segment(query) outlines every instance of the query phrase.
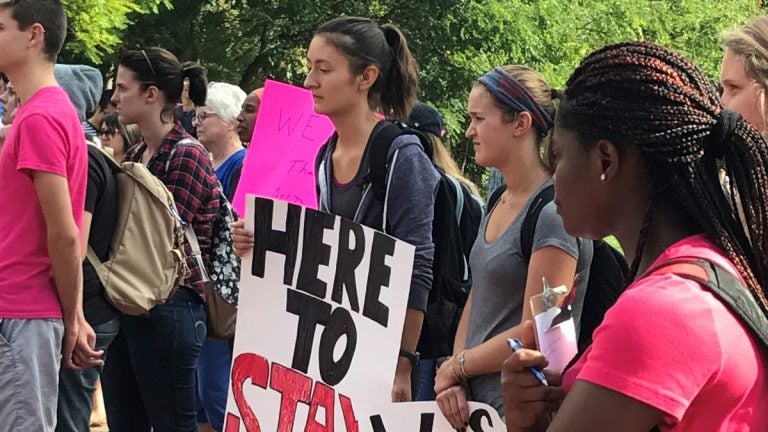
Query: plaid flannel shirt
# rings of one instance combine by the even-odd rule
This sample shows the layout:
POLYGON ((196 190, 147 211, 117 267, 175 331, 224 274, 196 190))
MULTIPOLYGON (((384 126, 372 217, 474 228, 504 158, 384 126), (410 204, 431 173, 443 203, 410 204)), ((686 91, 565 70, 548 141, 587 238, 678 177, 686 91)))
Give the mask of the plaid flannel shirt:
MULTIPOLYGON (((165 184, 174 197, 176 206, 183 221, 192 225, 198 240, 204 262, 208 264, 212 241, 212 225, 219 211, 218 185, 209 155, 202 145, 183 145, 173 150, 181 139, 193 139, 178 122, 171 131, 163 140, 157 151, 151 158, 147 164, 148 169, 165 184)), ((190 270, 182 285, 192 289, 204 298, 204 286, 199 266, 192 254, 190 245, 185 241, 184 248, 187 258, 187 263, 190 270)), ((146 144, 142 142, 127 151, 125 161, 140 162, 142 154, 147 149, 146 144)))

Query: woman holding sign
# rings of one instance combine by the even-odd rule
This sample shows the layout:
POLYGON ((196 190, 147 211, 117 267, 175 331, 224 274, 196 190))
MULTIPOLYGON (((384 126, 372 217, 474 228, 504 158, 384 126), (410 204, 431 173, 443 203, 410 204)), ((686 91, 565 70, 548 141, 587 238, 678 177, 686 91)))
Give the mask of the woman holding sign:
POLYGON ((702 72, 686 59, 659 46, 641 41, 610 45, 589 55, 571 76, 557 115, 553 143, 557 162, 555 183, 557 207, 569 232, 597 238, 613 233, 632 260, 631 275, 635 280, 618 299, 594 333, 592 344, 565 374, 545 372, 550 385, 546 388, 533 378, 530 368, 546 368, 547 360, 535 350, 522 350, 505 361, 502 378, 507 425, 510 431, 650 431, 655 425, 662 431, 764 431, 768 422, 768 385, 766 351, 768 264, 768 176, 768 152, 763 138, 737 113, 722 108, 719 98, 702 72), (726 192, 719 182, 718 169, 724 169, 732 182, 726 192), (557 411, 550 425, 547 415, 557 411))
POLYGON ((494 69, 481 77, 471 90, 468 103, 470 123, 465 136, 472 139, 478 165, 499 169, 506 183, 494 195, 500 198, 489 205, 488 214, 482 223, 470 256, 473 279, 469 299, 461 317, 454 345, 454 356, 443 363, 436 376, 435 389, 440 409, 455 428, 462 428, 468 420, 467 400, 489 404, 503 415, 503 405, 499 377, 502 362, 509 356, 508 338, 520 337, 523 321, 532 319, 530 296, 541 293, 543 277, 550 285, 571 287, 576 273, 580 274, 573 309, 577 329, 592 255, 592 242, 580 241, 566 232, 552 201, 541 207, 530 244, 524 246, 523 234, 526 218, 542 192, 552 185, 550 168, 541 156, 548 141, 555 110, 551 89, 540 74, 524 66, 514 65, 494 69))
MULTIPOLYGON (((408 401, 412 400, 411 375, 417 355, 415 354, 432 279, 433 252, 432 227, 436 189, 439 177, 417 136, 410 134, 398 135, 392 142, 385 160, 373 160, 368 154, 376 135, 391 122, 381 120, 377 113, 382 112, 389 118, 406 121, 415 102, 418 82, 417 65, 400 30, 394 25, 378 25, 369 19, 345 16, 329 21, 318 28, 307 52, 309 71, 304 84, 313 94, 315 112, 329 116, 337 131, 320 153, 317 175, 320 209, 387 233, 416 247, 416 251, 407 310, 395 380, 392 391, 392 401, 408 401), (377 187, 368 180, 369 167, 376 163, 388 166, 386 189, 377 194, 373 189, 377 187)), ((240 254, 253 247, 253 234, 244 230, 242 222, 235 225, 235 246, 240 254)))

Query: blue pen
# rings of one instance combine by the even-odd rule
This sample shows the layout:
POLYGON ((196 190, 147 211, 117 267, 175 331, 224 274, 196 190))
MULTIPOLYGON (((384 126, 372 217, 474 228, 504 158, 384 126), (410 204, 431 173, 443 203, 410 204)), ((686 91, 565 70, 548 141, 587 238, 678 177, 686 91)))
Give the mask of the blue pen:
MULTIPOLYGON (((508 338, 507 341, 510 348, 513 352, 517 352, 523 348, 522 343, 518 339, 512 338, 508 338)), ((548 383, 543 373, 538 369, 534 367, 529 368, 532 373, 543 385, 548 386, 548 383)))

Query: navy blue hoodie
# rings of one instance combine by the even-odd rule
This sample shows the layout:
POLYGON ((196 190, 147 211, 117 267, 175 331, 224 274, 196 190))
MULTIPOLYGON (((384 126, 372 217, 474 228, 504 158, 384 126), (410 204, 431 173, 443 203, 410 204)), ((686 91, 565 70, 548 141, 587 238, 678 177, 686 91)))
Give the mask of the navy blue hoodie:
MULTIPOLYGON (((393 141, 388 156, 389 169, 386 179, 386 197, 383 202, 375 197, 370 183, 364 185, 362 197, 354 217, 355 222, 386 233, 415 247, 415 256, 408 302, 408 308, 425 311, 433 277, 432 270, 434 247, 432 236, 432 227, 439 174, 425 152, 417 136, 408 134, 400 136, 393 141)), ((331 140, 320 157, 317 173, 319 210, 331 213, 331 186, 333 179, 329 168, 329 162, 335 146, 335 140, 331 140)), ((377 128, 371 133, 376 133, 377 128)))

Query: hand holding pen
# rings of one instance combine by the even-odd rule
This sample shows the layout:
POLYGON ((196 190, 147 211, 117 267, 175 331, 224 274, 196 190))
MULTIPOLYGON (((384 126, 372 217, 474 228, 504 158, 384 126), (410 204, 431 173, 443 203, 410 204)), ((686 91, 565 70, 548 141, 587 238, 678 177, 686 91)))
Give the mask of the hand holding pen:
MULTIPOLYGON (((543 373, 538 368, 534 367, 530 367, 529 369, 533 375, 537 380, 545 386, 549 385, 543 373)), ((514 338, 508 338, 507 341, 510 348, 514 353, 516 353, 523 349, 523 345, 518 339, 514 338)))
POLYGON ((501 384, 504 407, 508 430, 512 431, 523 430, 548 422, 549 416, 559 408, 565 396, 564 392, 561 386, 561 373, 541 370, 547 365, 547 361, 539 351, 524 349, 520 341, 511 338, 508 342, 511 349, 515 352, 504 361, 501 370, 501 384))

